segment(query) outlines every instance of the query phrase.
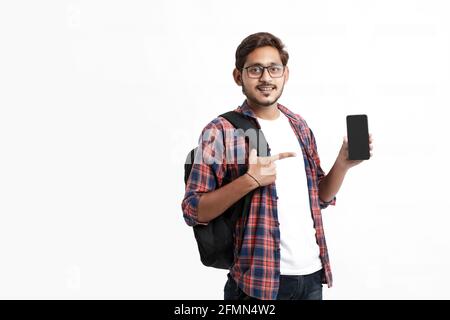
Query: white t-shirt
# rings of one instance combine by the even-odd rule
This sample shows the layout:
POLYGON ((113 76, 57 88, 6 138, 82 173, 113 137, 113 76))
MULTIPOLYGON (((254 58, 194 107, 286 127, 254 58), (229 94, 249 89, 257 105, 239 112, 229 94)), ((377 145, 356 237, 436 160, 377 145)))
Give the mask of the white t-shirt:
POLYGON ((287 117, 280 111, 279 116, 276 120, 265 120, 258 118, 259 123, 269 145, 271 155, 275 155, 281 152, 295 152, 297 156, 276 161, 277 178, 275 182, 278 199, 277 208, 281 242, 280 254, 281 258, 280 265, 280 271, 282 275, 306 275, 320 270, 322 266, 319 254, 319 247, 316 241, 315 232, 310 205, 304 160, 300 144, 287 117))

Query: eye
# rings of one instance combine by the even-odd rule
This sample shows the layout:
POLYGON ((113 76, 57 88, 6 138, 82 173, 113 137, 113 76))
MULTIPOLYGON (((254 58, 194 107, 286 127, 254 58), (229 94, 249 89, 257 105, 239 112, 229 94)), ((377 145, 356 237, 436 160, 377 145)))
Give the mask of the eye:
POLYGON ((253 66, 253 67, 248 68, 248 71, 251 73, 256 73, 254 74, 259 73, 261 72, 261 68, 257 66, 253 66))

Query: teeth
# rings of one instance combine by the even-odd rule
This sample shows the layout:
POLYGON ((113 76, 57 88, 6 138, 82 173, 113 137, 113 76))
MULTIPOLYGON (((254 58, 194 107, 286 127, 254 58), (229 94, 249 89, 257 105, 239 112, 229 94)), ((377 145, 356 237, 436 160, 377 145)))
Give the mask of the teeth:
POLYGON ((273 87, 258 87, 259 90, 264 91, 269 91, 273 89, 273 87))

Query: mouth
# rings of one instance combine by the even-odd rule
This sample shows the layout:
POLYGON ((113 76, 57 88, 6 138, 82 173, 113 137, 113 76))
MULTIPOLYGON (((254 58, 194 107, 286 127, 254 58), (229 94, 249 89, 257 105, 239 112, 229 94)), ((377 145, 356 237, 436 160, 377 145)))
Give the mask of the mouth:
POLYGON ((275 87, 273 86, 259 86, 258 85, 257 90, 263 93, 270 93, 275 90, 275 87))

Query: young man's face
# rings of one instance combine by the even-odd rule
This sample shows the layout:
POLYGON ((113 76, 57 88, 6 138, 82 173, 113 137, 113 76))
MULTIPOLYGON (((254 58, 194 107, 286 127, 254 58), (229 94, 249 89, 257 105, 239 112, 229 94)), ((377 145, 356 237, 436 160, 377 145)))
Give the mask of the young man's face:
POLYGON ((270 107, 275 105, 282 94, 285 82, 287 81, 289 72, 287 66, 285 67, 282 75, 279 78, 277 72, 277 67, 282 66, 282 62, 279 53, 277 49, 269 46, 265 46, 256 49, 249 54, 245 63, 244 68, 241 72, 235 69, 233 73, 235 81, 238 85, 242 86, 242 90, 250 105, 254 107, 270 107), (260 66, 265 67, 274 66, 270 70, 272 77, 268 69, 263 69, 263 71, 259 77, 253 72, 258 69, 248 68, 246 67, 260 66))

